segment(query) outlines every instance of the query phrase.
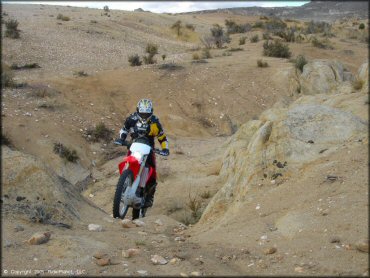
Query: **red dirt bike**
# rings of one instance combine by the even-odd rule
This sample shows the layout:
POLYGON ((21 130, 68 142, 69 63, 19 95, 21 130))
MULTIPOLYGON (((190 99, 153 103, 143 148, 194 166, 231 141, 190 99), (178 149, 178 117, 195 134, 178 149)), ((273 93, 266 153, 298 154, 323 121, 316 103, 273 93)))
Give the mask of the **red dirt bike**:
MULTIPOLYGON (((130 207, 132 207, 132 219, 136 219, 140 217, 145 217, 147 208, 144 208, 145 198, 148 193, 146 189, 146 185, 154 176, 154 168, 146 165, 146 161, 152 150, 149 141, 146 137, 141 137, 136 139, 131 143, 125 141, 121 142, 117 140, 113 143, 127 147, 128 151, 127 155, 119 165, 120 177, 116 187, 113 204, 113 217, 124 219, 130 207)), ((153 148, 153 151, 158 154, 161 154, 161 150, 153 148)))

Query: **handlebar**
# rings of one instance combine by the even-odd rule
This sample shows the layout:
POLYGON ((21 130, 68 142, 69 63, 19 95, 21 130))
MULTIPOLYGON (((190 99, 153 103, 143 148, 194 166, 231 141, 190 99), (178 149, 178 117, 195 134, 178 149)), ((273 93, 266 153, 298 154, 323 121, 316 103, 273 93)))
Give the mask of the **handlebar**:
MULTIPOLYGON (((126 146, 128 149, 131 145, 131 142, 120 140, 122 139, 116 139, 114 142, 115 145, 126 146)), ((153 152, 159 155, 166 156, 164 155, 163 155, 161 150, 157 148, 153 148, 153 152)))

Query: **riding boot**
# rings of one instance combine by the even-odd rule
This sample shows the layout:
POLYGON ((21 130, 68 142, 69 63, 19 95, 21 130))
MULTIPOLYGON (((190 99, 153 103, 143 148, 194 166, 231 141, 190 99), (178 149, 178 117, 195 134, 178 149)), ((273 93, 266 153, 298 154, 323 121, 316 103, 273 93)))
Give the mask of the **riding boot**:
POLYGON ((154 196, 156 189, 157 182, 155 181, 154 181, 147 185, 147 193, 145 199, 144 208, 151 207, 152 207, 154 199, 154 196))

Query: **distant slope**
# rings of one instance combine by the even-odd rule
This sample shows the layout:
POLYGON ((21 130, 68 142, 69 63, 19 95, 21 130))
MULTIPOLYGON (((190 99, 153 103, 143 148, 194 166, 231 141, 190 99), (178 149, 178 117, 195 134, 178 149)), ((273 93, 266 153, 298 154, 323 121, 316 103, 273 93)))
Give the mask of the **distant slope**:
POLYGON ((192 13, 198 14, 220 12, 227 12, 235 15, 262 16, 272 16, 272 15, 284 18, 288 18, 304 20, 334 21, 334 20, 346 17, 358 17, 363 19, 368 17, 368 1, 313 1, 311 2, 299 7, 273 7, 269 8, 265 7, 256 7, 234 8, 211 10, 206 10, 192 13))

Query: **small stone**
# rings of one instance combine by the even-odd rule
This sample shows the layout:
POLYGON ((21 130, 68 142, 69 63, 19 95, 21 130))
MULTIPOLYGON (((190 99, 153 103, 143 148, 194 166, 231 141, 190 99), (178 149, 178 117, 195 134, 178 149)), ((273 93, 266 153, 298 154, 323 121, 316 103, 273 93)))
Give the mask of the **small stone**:
POLYGON ((363 239, 361 240, 357 241, 355 245, 356 249, 362 252, 369 253, 369 240, 367 239, 363 239))
POLYGON ((201 276, 201 273, 197 271, 193 271, 195 272, 191 272, 190 275, 193 276, 201 276))
POLYGON ((14 246, 13 245, 13 243, 11 241, 7 240, 5 240, 5 245, 3 246, 8 247, 14 246))
POLYGON ((180 261, 178 258, 172 258, 169 262, 171 263, 169 264, 173 264, 171 265, 175 264, 180 261))
POLYGON ((122 252, 122 256, 126 258, 130 258, 139 254, 140 252, 140 250, 139 249, 131 248, 127 250, 123 250, 122 252))
POLYGON ((294 271, 300 273, 301 273, 305 270, 303 268, 298 266, 299 267, 295 267, 294 271))
POLYGON ((158 226, 162 226, 163 225, 163 221, 162 223, 161 219, 157 219, 154 223, 158 225, 158 226))
POLYGON ((271 248, 267 248, 264 250, 264 254, 266 255, 273 254, 277 251, 277 248, 273 247, 269 247, 271 248))
POLYGON ((123 219, 121 223, 122 223, 122 227, 125 228, 133 228, 137 226, 133 223, 132 222, 131 220, 127 219, 123 219))
POLYGON ((185 273, 181 272, 180 275, 182 277, 187 277, 189 276, 185 273))
POLYGON ((38 232, 40 233, 35 233, 27 242, 32 245, 37 245, 45 243, 50 239, 51 235, 51 233, 49 232, 38 232))
POLYGON ((104 228, 100 225, 94 224, 89 224, 88 226, 88 230, 90 231, 101 232, 103 229, 104 228))
POLYGON ((260 209, 260 205, 258 204, 255 209, 258 210, 260 209))
POLYGON ((110 263, 110 258, 100 258, 102 259, 97 259, 96 262, 97 265, 102 266, 110 265, 111 261, 110 263))
POLYGON ((340 238, 336 236, 332 236, 331 238, 330 236, 329 242, 332 243, 339 243, 340 242, 340 238))
POLYGON ((177 238, 176 236, 174 240, 177 241, 181 241, 181 242, 185 241, 185 238, 181 236, 178 236, 177 238))
POLYGON ((107 253, 100 251, 96 252, 93 256, 94 258, 99 259, 103 258, 103 257, 107 256, 107 253))
POLYGON ((267 235, 264 235, 259 238, 262 240, 267 240, 267 235))
POLYGON ((327 175, 326 179, 329 181, 333 182, 339 179, 337 178, 339 177, 332 175, 327 175))
POLYGON ((152 255, 151 258, 152 263, 155 265, 164 265, 168 263, 168 261, 161 256, 157 255, 152 255))
POLYGON ((14 228, 14 230, 15 232, 24 231, 24 230, 23 226, 19 225, 16 225, 14 228))
POLYGON ((271 184, 275 184, 277 182, 275 180, 271 180, 271 184))
POLYGON ((89 194, 89 197, 92 198, 95 196, 93 194, 89 194))
POLYGON ((136 219, 131 222, 137 226, 135 227, 141 227, 145 226, 145 223, 143 221, 136 219))
POLYGON ((143 276, 148 274, 148 271, 144 270, 138 270, 137 273, 143 276))
POLYGON ((138 234, 146 236, 144 235, 147 235, 147 232, 142 231, 138 231, 138 234))

